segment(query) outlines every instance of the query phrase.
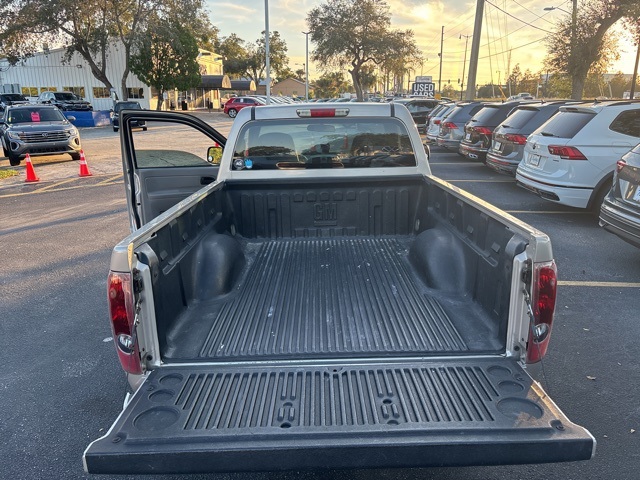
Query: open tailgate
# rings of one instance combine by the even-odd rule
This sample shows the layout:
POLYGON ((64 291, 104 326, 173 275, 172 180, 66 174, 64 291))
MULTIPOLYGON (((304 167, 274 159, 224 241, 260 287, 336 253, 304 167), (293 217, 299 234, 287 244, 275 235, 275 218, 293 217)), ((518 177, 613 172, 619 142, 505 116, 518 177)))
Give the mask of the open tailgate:
POLYGON ((106 435, 90 444, 84 455, 85 469, 91 473, 177 473, 276 470, 315 468, 375 468, 540 463, 591 459, 595 449, 595 440, 587 430, 570 422, 545 393, 515 361, 507 358, 483 359, 467 359, 406 361, 342 365, 331 362, 310 362, 301 366, 264 365, 234 366, 168 366, 153 370, 106 435))

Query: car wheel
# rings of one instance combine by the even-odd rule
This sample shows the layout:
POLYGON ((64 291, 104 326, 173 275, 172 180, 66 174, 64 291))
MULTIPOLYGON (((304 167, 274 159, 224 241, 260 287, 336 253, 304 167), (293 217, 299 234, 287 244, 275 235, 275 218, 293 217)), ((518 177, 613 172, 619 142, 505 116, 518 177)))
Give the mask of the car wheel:
POLYGON ((229 109, 228 113, 229 117, 234 118, 237 116, 237 111, 234 109, 229 109))
POLYGON ((71 158, 74 160, 78 161, 82 158, 81 157, 80 153, 70 153, 71 158))
POLYGON ((113 131, 116 132, 118 132, 119 128, 117 127, 113 127, 113 131))
POLYGON ((9 151, 7 157, 8 155, 10 165, 12 166, 16 166, 20 165, 21 160, 19 156, 13 156, 9 151))

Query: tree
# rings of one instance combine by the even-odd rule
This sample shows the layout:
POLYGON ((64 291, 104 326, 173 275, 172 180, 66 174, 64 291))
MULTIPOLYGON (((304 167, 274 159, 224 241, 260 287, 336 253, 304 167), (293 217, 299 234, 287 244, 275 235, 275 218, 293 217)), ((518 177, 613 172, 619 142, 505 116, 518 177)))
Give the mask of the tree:
POLYGON ((311 10, 307 16, 308 29, 311 33, 311 40, 315 45, 313 60, 324 66, 327 70, 347 68, 351 76, 358 100, 363 100, 362 72, 363 66, 370 63, 379 64, 392 59, 404 58, 405 65, 419 61, 420 57, 413 36, 413 32, 409 30, 403 32, 391 30, 391 24, 389 6, 384 0, 327 0, 327 2, 311 10))
POLYGON ((339 72, 327 72, 315 81, 313 86, 314 92, 314 97, 319 98, 332 98, 336 97, 342 93, 349 91, 349 84, 345 81, 343 73, 339 72))
POLYGON ((134 47, 135 51, 131 58, 131 70, 145 83, 157 89, 158 93, 158 100, 157 109, 160 110, 163 102, 163 92, 169 89, 187 90, 198 86, 201 81, 200 68, 197 61, 198 45, 192 31, 180 22, 172 18, 160 18, 153 14, 149 20, 147 31, 140 35, 134 47))
MULTIPOLYGON (((247 43, 235 34, 225 37, 216 48, 225 58, 225 72, 230 75, 249 78, 257 83, 264 78, 266 67, 266 53, 264 31, 261 38, 257 39, 255 43, 247 43)), ((287 54, 288 48, 278 31, 270 32, 269 50, 270 68, 278 78, 283 78, 288 72, 288 58, 287 54)))
POLYGON ((582 98, 585 82, 590 71, 602 70, 618 57, 615 39, 608 31, 619 19, 626 18, 637 20, 640 15, 640 3, 636 0, 590 0, 580 3, 577 13, 574 32, 571 16, 567 16, 559 22, 555 34, 547 37, 547 46, 548 52, 545 63, 549 71, 556 73, 566 72, 570 75, 572 82, 571 98, 578 100, 582 98))
POLYGON ((629 91, 631 84, 631 80, 627 79, 622 72, 619 71, 613 76, 609 82, 609 86, 611 90, 611 94, 613 98, 622 98, 625 91, 629 91))
POLYGON ((244 40, 243 40, 235 34, 231 34, 220 41, 216 47, 216 51, 220 53, 224 59, 224 65, 226 74, 235 77, 241 77, 245 75, 247 71, 247 61, 249 54, 244 40))

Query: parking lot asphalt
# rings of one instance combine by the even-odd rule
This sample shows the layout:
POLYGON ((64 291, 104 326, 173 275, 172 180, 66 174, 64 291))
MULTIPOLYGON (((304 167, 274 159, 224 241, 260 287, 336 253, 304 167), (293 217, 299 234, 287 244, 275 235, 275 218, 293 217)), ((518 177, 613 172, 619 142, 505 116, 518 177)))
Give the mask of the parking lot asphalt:
MULTIPOLYGON (((77 161, 34 162, 42 182, 25 185, 24 178, 0 180, 1 229, 0 297, 2 301, 0 320, 0 401, 3 468, 0 477, 13 479, 92 478, 82 472, 81 454, 90 441, 102 435, 119 413, 126 388, 124 377, 116 359, 108 323, 105 287, 111 248, 128 233, 128 226, 117 134, 106 128, 81 131, 93 177, 77 178, 77 161)), ((588 462, 542 465, 432 469, 376 470, 200 475, 187 478, 218 480, 421 479, 604 479, 635 480, 640 470, 640 373, 637 346, 640 335, 640 251, 600 228, 594 216, 584 211, 553 204, 517 187, 513 180, 434 146, 431 159, 433 173, 526 221, 551 236, 559 273, 558 304, 550 350, 538 375, 555 402, 574 421, 589 429, 598 442, 596 457, 588 462)), ((220 115, 210 120, 228 132, 231 122, 220 115)), ((145 476, 149 478, 176 479, 180 476, 145 476)), ((100 476, 95 478, 137 478, 100 476)))

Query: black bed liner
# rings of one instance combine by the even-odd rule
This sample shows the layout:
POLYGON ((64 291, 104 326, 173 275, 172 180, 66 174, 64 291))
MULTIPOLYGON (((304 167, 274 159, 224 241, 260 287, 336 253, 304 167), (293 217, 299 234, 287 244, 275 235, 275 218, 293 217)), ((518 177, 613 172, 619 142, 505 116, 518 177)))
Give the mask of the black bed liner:
POLYGON ((571 423, 515 361, 507 358, 466 359, 406 361, 379 363, 362 361, 347 365, 331 362, 294 365, 188 365, 164 367, 152 372, 106 436, 91 444, 85 453, 85 464, 90 473, 112 473, 212 472, 309 468, 357 468, 534 463, 590 459, 596 442, 586 430, 571 423))
POLYGON ((370 354, 430 354, 482 352, 498 353, 504 347, 486 314, 471 298, 430 291, 416 273, 408 260, 410 241, 415 237, 375 238, 354 237, 335 239, 303 239, 251 242, 243 247, 251 263, 235 290, 221 299, 196 303, 187 310, 169 338, 165 359, 205 359, 300 358, 300 355, 331 358, 370 354))

